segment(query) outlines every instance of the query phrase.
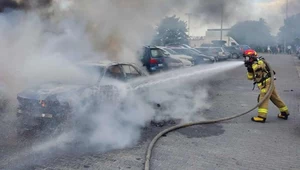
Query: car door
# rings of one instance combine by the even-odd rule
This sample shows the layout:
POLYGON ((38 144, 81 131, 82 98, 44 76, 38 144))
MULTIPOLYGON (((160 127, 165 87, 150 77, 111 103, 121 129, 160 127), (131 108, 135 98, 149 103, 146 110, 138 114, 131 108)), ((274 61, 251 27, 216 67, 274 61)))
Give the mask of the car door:
POLYGON ((133 66, 129 64, 124 64, 120 65, 124 73, 125 77, 125 81, 126 81, 136 78, 143 76, 141 72, 140 72, 133 66))
POLYGON ((118 65, 113 65, 108 67, 107 69, 106 76, 110 78, 122 81, 125 81, 126 77, 121 66, 117 64, 118 65))
POLYGON ((113 64, 115 65, 108 66, 105 73, 104 77, 99 84, 99 86, 98 90, 96 94, 96 99, 97 105, 106 104, 113 104, 119 101, 120 100, 120 96, 118 87, 116 86, 118 83, 118 81, 125 81, 125 75, 122 68, 119 64, 113 64))

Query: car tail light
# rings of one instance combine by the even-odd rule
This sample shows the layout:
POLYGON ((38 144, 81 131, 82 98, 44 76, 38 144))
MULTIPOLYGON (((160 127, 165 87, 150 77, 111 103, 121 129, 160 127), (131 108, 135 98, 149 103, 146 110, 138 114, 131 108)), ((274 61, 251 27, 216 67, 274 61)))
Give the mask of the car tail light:
POLYGON ((42 107, 46 107, 46 102, 44 100, 40 100, 40 102, 38 103, 40 103, 42 107))
POLYGON ((149 64, 158 64, 158 61, 156 59, 152 59, 152 57, 149 62, 151 63, 149 64))

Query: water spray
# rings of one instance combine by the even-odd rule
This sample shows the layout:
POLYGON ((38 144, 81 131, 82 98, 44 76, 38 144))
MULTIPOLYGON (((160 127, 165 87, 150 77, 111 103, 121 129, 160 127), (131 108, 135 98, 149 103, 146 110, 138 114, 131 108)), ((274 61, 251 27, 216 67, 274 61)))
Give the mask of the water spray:
POLYGON ((219 64, 214 64, 214 66, 213 67, 203 68, 203 66, 197 66, 193 68, 184 70, 178 70, 178 72, 172 72, 171 75, 167 73, 165 74, 159 75, 159 77, 168 77, 162 79, 162 78, 158 80, 145 83, 143 83, 133 88, 133 90, 137 90, 143 88, 152 86, 172 81, 185 79, 193 76, 197 76, 201 75, 202 79, 206 77, 206 75, 212 76, 212 73, 218 73, 222 71, 223 70, 233 69, 235 67, 242 65, 242 62, 233 62, 229 65, 225 63, 219 64), (183 71, 188 73, 179 73, 183 71))
POLYGON ((152 140, 148 146, 145 159, 145 163, 144 170, 150 170, 150 161, 152 153, 152 151, 157 141, 164 135, 172 131, 183 128, 196 125, 207 124, 219 123, 225 121, 237 118, 244 115, 249 113, 254 110, 262 104, 265 100, 269 100, 269 98, 272 93, 274 89, 274 74, 273 70, 269 64, 265 60, 265 64, 269 67, 271 75, 270 83, 271 83, 268 91, 263 99, 255 106, 249 110, 243 113, 238 114, 231 116, 218 119, 202 121, 176 125, 166 129, 157 134, 152 140))

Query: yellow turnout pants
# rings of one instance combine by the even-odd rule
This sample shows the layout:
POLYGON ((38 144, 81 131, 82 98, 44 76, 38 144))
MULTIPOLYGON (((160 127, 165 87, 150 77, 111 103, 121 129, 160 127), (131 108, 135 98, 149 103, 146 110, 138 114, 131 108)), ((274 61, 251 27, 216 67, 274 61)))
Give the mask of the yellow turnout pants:
MULTIPOLYGON (((280 112, 284 112, 288 113, 288 108, 282 100, 278 94, 274 85, 274 89, 269 99, 276 105, 280 112)), ((270 87, 270 78, 269 78, 262 83, 258 83, 258 88, 260 89, 260 93, 259 100, 260 101, 264 98, 270 87)), ((267 117, 268 109, 269 100, 266 100, 259 106, 258 111, 258 116, 265 118, 267 117)))

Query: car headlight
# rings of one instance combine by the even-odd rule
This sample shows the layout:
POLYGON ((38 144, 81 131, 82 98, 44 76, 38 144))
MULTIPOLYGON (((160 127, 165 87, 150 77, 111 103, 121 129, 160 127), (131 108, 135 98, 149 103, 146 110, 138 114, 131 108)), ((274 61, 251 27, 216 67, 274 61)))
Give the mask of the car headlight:
POLYGON ((51 114, 42 114, 41 117, 46 118, 52 118, 54 116, 51 114))

